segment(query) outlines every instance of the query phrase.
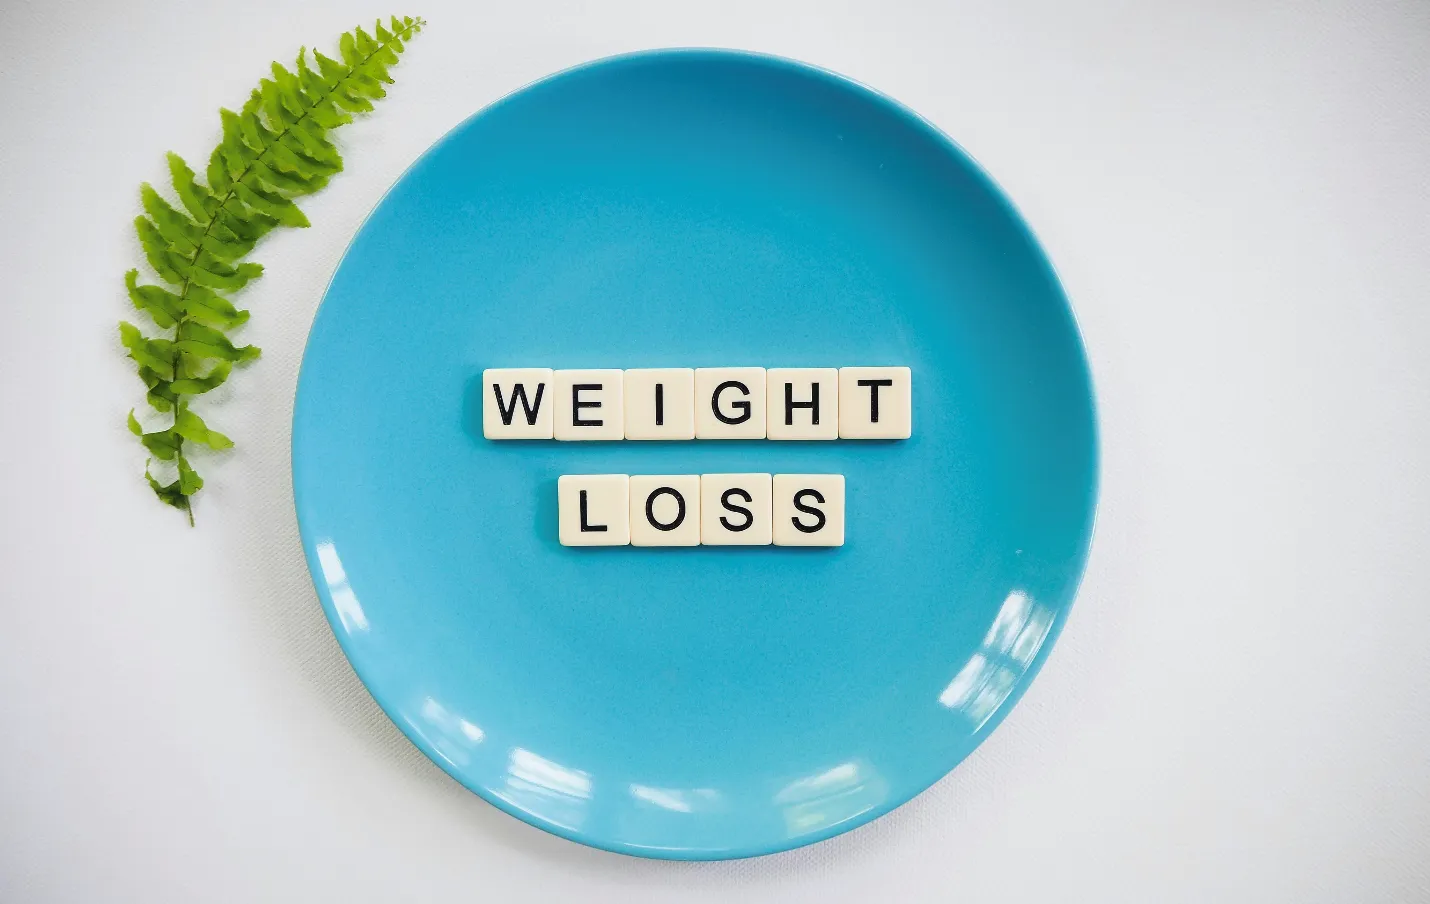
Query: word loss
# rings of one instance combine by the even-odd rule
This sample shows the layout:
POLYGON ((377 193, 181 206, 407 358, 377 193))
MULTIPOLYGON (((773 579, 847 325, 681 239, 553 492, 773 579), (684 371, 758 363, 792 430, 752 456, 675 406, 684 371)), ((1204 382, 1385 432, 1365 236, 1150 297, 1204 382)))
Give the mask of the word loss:
POLYGON ((911 370, 903 367, 785 368, 735 367, 703 368, 553 370, 540 368, 487 369, 483 373, 483 435, 490 440, 540 439, 570 441, 619 440, 768 440, 907 439, 912 435, 911 370))
POLYGON ((842 474, 748 474, 684 475, 563 475, 558 479, 559 539, 564 546, 842 546, 845 532, 845 483, 842 474))

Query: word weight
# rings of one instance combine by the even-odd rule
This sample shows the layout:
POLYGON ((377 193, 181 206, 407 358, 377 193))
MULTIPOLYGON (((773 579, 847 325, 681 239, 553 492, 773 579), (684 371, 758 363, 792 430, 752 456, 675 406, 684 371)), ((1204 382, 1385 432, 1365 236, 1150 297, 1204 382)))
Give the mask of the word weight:
POLYGON ((912 432, 912 393, 910 368, 897 366, 833 368, 764 368, 760 367, 556 370, 541 368, 499 368, 482 372, 483 435, 490 440, 549 439, 570 441, 613 440, 769 440, 908 439, 912 432))

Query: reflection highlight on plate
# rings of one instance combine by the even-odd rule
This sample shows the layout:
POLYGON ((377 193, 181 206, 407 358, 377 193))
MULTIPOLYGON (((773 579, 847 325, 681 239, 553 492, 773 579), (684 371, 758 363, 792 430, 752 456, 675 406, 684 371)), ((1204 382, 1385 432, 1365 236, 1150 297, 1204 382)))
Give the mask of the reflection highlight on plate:
POLYGON ((349 584, 345 570, 331 540, 321 540, 316 545, 316 551, 323 577, 328 588, 331 600, 345 631, 351 634, 354 630, 366 632, 369 628, 369 623, 354 592, 349 584))
POLYGON ((878 806, 888 795, 888 784, 869 764, 849 761, 813 775, 797 779, 784 786, 774 797, 774 803, 782 811, 787 830, 793 833, 805 833, 823 830, 858 816, 878 806))
POLYGON ((1049 608, 1038 605, 1023 591, 1015 590, 1005 600, 987 634, 979 651, 975 652, 939 696, 939 702, 946 707, 962 712, 973 724, 976 732, 999 707, 1012 691, 1018 680, 1030 665, 1045 641, 1053 624, 1054 614, 1049 608))
POLYGON ((681 789, 661 788, 632 783, 629 788, 631 796, 638 800, 672 812, 687 813, 712 809, 720 803, 720 796, 718 791, 709 788, 681 789))
POLYGON ((432 746, 438 755, 455 765, 462 766, 470 762, 469 750, 484 740, 486 734, 480 727, 468 719, 453 712, 430 695, 422 701, 418 711, 422 720, 421 724, 409 719, 409 725, 432 746))
POLYGON ((579 829, 585 819, 588 802, 592 795, 592 782, 589 773, 563 765, 523 748, 511 749, 504 786, 494 790, 496 796, 511 805, 533 814, 557 826, 570 830, 579 829))

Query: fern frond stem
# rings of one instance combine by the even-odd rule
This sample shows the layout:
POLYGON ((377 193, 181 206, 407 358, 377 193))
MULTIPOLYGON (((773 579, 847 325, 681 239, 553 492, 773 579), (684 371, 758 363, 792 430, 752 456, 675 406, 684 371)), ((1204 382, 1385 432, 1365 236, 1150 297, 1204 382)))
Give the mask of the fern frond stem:
MULTIPOLYGON (((231 180, 232 186, 220 201, 218 207, 205 225, 195 251, 189 261, 191 270, 196 265, 205 243, 221 211, 236 197, 236 187, 251 171, 254 163, 263 161, 273 148, 299 123, 308 117, 312 108, 320 105, 331 98, 353 73, 359 70, 375 56, 390 48, 395 41, 407 40, 422 23, 420 17, 406 27, 393 33, 391 38, 383 43, 353 66, 314 104, 302 113, 292 124, 284 126, 245 169, 231 180)), ((176 320, 174 329, 176 340, 182 323, 190 319, 184 311, 182 302, 186 300, 192 285, 191 276, 185 276, 178 295, 180 302, 180 317, 176 320)), ((186 494, 184 498, 190 526, 195 525, 191 500, 186 494)), ((183 351, 175 349, 173 361, 174 372, 177 377, 183 351)), ((182 455, 184 437, 176 435, 176 462, 182 455)), ((178 399, 176 394, 175 408, 177 416, 178 399)))

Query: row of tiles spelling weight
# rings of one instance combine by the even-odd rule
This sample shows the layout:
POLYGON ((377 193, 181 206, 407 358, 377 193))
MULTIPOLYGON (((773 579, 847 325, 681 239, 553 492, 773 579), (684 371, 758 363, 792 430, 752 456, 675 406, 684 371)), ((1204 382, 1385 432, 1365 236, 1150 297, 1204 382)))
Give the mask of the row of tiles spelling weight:
POLYGON ((558 479, 559 539, 564 546, 686 546, 709 545, 746 546, 842 546, 845 532, 845 482, 842 474, 777 474, 751 473, 688 475, 564 475, 558 479))
POLYGON ((905 367, 784 368, 734 367, 727 368, 605 369, 557 370, 538 368, 487 369, 483 373, 483 428, 486 439, 626 440, 759 439, 783 440, 906 439, 911 435, 911 371, 905 367))

